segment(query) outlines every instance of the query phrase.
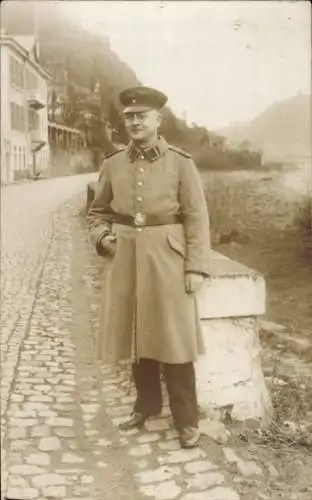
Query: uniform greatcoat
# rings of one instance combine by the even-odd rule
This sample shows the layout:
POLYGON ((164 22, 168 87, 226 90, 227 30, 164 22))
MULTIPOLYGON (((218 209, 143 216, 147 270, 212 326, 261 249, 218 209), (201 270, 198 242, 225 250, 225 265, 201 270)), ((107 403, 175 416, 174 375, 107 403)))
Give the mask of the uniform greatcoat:
POLYGON ((132 142, 124 149, 112 155, 105 160, 96 189, 96 195, 88 214, 91 241, 99 254, 104 255, 100 242, 104 235, 116 234, 116 251, 114 257, 104 256, 107 262, 104 274, 103 301, 99 325, 99 358, 108 363, 131 358, 133 352, 136 358, 151 358, 163 363, 180 363, 193 362, 204 352, 195 294, 185 292, 185 272, 189 271, 209 276, 209 257, 210 243, 208 214, 200 176, 190 156, 183 151, 169 145, 161 136, 153 147, 143 151, 138 150, 132 142), (181 214, 182 224, 170 224, 158 226, 134 227, 114 223, 114 213, 133 215, 139 213, 147 215, 168 215, 181 214))

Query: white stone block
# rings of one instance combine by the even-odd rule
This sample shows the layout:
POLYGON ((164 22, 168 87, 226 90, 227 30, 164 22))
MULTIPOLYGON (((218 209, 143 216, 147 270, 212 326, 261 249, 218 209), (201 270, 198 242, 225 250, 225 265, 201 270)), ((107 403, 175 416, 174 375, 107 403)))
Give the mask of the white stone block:
POLYGON ((199 404, 204 407, 221 407, 233 405, 231 413, 232 417, 237 420, 254 419, 262 419, 264 424, 269 421, 272 409, 269 395, 266 387, 261 365, 259 338, 256 318, 228 318, 222 319, 207 320, 202 322, 206 352, 205 356, 201 357, 197 363, 196 368, 199 404))
POLYGON ((212 275, 205 283, 202 289, 198 295, 198 303, 200 319, 220 318, 253 316, 257 316, 265 313, 265 282, 262 276, 242 265, 229 259, 217 252, 213 252, 211 268, 212 266, 212 275))

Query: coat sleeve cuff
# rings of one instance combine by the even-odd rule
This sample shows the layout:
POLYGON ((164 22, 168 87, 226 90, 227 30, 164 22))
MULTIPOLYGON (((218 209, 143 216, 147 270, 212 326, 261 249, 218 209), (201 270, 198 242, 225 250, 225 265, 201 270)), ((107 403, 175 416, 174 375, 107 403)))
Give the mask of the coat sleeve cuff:
POLYGON ((211 273, 207 271, 192 270, 188 269, 184 272, 187 274, 198 274, 204 276, 204 277, 207 276, 207 277, 211 275, 211 273))
POLYGON ((207 270, 200 270, 186 269, 185 272, 186 274, 190 274, 190 273, 194 274, 198 274, 203 276, 205 277, 209 277, 211 276, 211 272, 207 270))
POLYGON ((97 253, 101 256, 105 256, 105 250, 102 245, 102 240, 105 236, 109 234, 109 232, 107 229, 103 229, 97 236, 95 242, 95 248, 97 253))
POLYGON ((211 262, 209 257, 203 262, 195 262, 191 260, 186 259, 185 266, 185 272, 188 273, 193 273, 200 274, 207 277, 211 276, 211 262))

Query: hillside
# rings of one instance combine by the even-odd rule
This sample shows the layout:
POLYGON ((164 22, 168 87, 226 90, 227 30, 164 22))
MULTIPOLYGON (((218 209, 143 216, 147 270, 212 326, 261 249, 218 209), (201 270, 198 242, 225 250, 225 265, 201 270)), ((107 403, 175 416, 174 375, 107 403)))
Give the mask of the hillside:
MULTIPOLYGON (((140 83, 134 72, 126 63, 120 60, 117 54, 112 51, 108 38, 104 36, 96 36, 72 22, 51 2, 36 2, 35 7, 37 15, 37 31, 39 35, 40 57, 41 64, 49 69, 56 63, 65 64, 68 79, 78 85, 93 90, 95 84, 98 79, 101 85, 101 93, 108 103, 122 88, 140 83)), ((35 28, 33 2, 5 2, 1 9, 1 26, 5 28, 10 35, 25 35, 34 34, 35 28)))
MULTIPOLYGON (((52 83, 58 85, 60 79, 61 97, 67 101, 67 113, 63 118, 67 125, 85 129, 85 124, 80 116, 87 111, 93 113, 92 100, 94 96, 94 90, 97 86, 97 116, 100 120, 109 122, 119 135, 117 142, 126 140, 119 112, 118 94, 125 87, 137 85, 141 83, 130 66, 125 62, 111 49, 109 39, 104 34, 98 35, 85 30, 80 26, 74 23, 58 8, 57 3, 47 2, 8 2, 1 4, 1 25, 10 35, 33 35, 36 31, 39 35, 40 61, 54 77, 52 83), (37 30, 35 20, 35 9, 37 16, 37 30), (79 106, 83 108, 79 113, 79 106)), ((162 132, 168 141, 179 146, 189 147, 188 136, 192 135, 192 144, 201 141, 201 135, 177 118, 168 107, 165 108, 162 132)), ((101 127, 98 120, 92 133, 93 137, 101 127)), ((96 140, 101 146, 103 137, 102 133, 96 140)))
POLYGON ((276 102, 270 106, 262 113, 251 121, 246 123, 235 123, 217 132, 224 134, 229 140, 229 144, 237 145, 246 140, 251 142, 252 146, 263 151, 265 157, 269 159, 274 158, 282 158, 293 156, 300 157, 306 155, 311 154, 311 95, 298 94, 297 96, 286 100, 276 102))
MULTIPOLYGON (((59 2, 8 1, 1 4, 1 26, 9 35, 18 36, 37 35, 39 40, 39 61, 53 75, 49 85, 49 100, 48 111, 53 121, 86 131, 87 146, 98 153, 107 153, 119 143, 125 143, 128 139, 120 113, 118 98, 120 91, 126 87, 145 83, 139 81, 133 69, 112 50, 109 39, 104 33, 100 35, 88 31, 72 21, 59 7, 59 2), (107 129, 112 130, 112 135, 107 134, 107 129)), ((187 150, 193 154, 197 166, 203 169, 233 168, 233 155, 229 157, 223 147, 212 144, 210 132, 203 127, 199 127, 194 124, 190 128, 184 120, 178 119, 168 106, 165 106, 160 132, 170 143, 187 150)), ((235 157, 235 167, 252 168, 261 165, 260 157, 245 152, 243 158, 237 153, 235 157)))

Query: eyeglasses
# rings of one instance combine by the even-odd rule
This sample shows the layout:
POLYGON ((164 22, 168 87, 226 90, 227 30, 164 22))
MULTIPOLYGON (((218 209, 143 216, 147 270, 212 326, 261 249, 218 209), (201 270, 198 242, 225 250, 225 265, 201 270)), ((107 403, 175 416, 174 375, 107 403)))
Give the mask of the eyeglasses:
POLYGON ((139 121, 144 121, 148 116, 148 112, 133 112, 124 114, 124 116, 125 120, 129 121, 133 121, 136 119, 139 121))

